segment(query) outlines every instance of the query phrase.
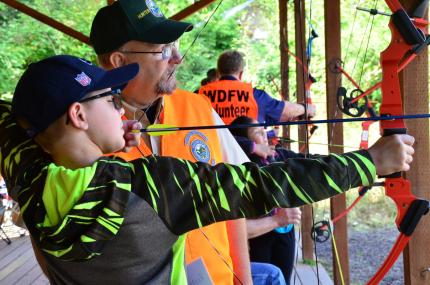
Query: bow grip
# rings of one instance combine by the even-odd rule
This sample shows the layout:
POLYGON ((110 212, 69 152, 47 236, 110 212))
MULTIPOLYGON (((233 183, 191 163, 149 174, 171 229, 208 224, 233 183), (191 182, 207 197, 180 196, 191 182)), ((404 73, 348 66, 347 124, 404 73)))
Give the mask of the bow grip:
MULTIPOLYGON (((407 129, 405 128, 396 128, 394 129, 384 129, 383 132, 383 136, 389 136, 397 134, 407 134, 407 129)), ((398 178, 402 177, 401 172, 397 172, 389 175, 379 176, 381 178, 398 178)))

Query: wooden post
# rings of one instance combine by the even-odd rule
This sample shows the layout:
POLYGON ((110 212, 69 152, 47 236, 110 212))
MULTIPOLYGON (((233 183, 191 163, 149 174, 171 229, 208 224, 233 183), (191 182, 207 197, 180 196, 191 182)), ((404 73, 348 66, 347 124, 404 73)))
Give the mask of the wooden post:
POLYGON ((289 77, 289 56, 286 50, 288 47, 288 0, 279 0, 279 15, 280 37, 280 52, 281 64, 280 68, 281 82, 281 91, 283 100, 289 100, 289 81, 288 83, 289 77))
MULTIPOLYGON (((400 74, 405 114, 424 113, 429 113, 429 91, 428 68, 428 50, 426 49, 400 74)), ((430 284, 430 271, 427 270, 430 266, 430 248, 428 244, 430 233, 430 218, 428 215, 423 217, 415 232, 413 233, 412 238, 403 254, 404 264, 404 276, 405 284, 410 284, 414 285, 423 284, 430 284)), ((406 173, 406 177, 411 181, 412 189, 413 193, 418 197, 430 200, 430 186, 428 182, 428 177, 430 177, 430 170, 428 166, 430 157, 429 134, 429 120, 408 120, 406 123, 408 129, 408 133, 414 136, 416 140, 414 160, 411 170, 406 173)), ((413 0, 403 0, 399 1, 410 14, 421 1, 413 0)))
MULTIPOLYGON (((326 74, 327 112, 328 118, 342 118, 342 113, 337 111, 336 96, 338 85, 338 75, 331 72, 329 68, 330 62, 336 58, 341 58, 341 36, 340 13, 340 0, 326 0, 324 3, 325 19, 325 44, 326 74)), ((349 267, 348 239, 347 230, 347 217, 337 222, 334 228, 334 233, 337 244, 336 244, 339 255, 340 269, 336 260, 336 256, 333 247, 334 284, 342 284, 340 274, 342 273, 345 284, 350 284, 349 267)), ((343 145, 343 124, 329 124, 328 131, 329 144, 343 145)), ((344 193, 331 199, 331 214, 332 218, 343 212, 346 208, 346 198, 344 193)), ((337 147, 329 146, 330 153, 344 153, 343 147, 337 147)))
POLYGON ((189 6, 184 9, 171 17, 169 18, 171 19, 179 21, 184 19, 188 17, 212 3, 216 1, 214 0, 200 0, 189 6))
MULTIPOLYGON (((294 0, 295 33, 295 51, 296 57, 306 64, 306 30, 305 25, 306 21, 305 16, 305 0, 294 0)), ((303 260, 314 260, 314 244, 310 234, 313 224, 312 207, 311 205, 302 207, 302 240, 303 260)), ((297 102, 305 102, 305 84, 307 75, 302 66, 296 62, 296 86, 297 102)), ((300 126, 298 129, 298 133, 299 141, 303 142, 306 141, 306 134, 307 130, 306 126, 300 126)), ((299 147, 300 149, 304 143, 299 143, 299 147)))
MULTIPOLYGON (((281 62, 280 66, 281 88, 281 94, 283 100, 289 100, 289 56, 286 50, 288 47, 288 0, 279 0, 279 16, 280 38, 280 58, 281 62)), ((290 138, 290 126, 283 126, 283 137, 290 138)), ((290 143, 283 143, 284 146, 288 148, 290 147, 290 143)))

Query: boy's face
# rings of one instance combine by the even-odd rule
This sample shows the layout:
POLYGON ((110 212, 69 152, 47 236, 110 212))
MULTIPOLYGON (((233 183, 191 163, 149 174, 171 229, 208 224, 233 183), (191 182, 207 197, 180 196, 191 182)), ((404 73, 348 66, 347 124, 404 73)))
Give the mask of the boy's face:
POLYGON ((86 102, 82 103, 86 111, 88 126, 87 134, 92 142, 97 145, 104 154, 114 152, 123 149, 125 145, 123 124, 121 118, 124 113, 119 95, 115 95, 103 96, 103 93, 109 92, 110 88, 93 92, 87 97, 86 102), (101 95, 104 97, 97 98, 101 95), (94 97, 94 101, 90 99, 94 97))
POLYGON ((123 45, 119 52, 124 51, 123 55, 126 57, 126 63, 138 63, 140 67, 138 75, 128 83, 127 87, 123 90, 123 98, 129 103, 138 107, 143 107, 148 106, 161 96, 167 94, 172 94, 176 87, 176 72, 177 65, 181 63, 181 57, 179 52, 175 43, 165 44, 152 44, 136 41, 130 41, 123 45), (158 53, 136 53, 139 52, 159 52, 167 48, 171 48, 171 54, 170 58, 163 59, 162 54, 158 53))

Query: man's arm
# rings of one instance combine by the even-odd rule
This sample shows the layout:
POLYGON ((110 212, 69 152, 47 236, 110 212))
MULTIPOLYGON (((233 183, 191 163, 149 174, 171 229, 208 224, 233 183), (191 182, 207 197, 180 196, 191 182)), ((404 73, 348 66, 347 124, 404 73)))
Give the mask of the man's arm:
MULTIPOLYGON (((264 113, 264 118, 260 118, 266 122, 270 123, 282 121, 290 121, 296 119, 301 116, 305 115, 305 108, 303 104, 293 103, 286 101, 277 100, 264 91, 256 88, 254 88, 254 95, 256 100, 259 107, 265 109, 261 111, 258 111, 264 113)), ((315 105, 307 105, 307 114, 309 118, 315 116, 316 110, 315 105)))
POLYGON ((309 104, 306 106, 307 110, 305 110, 305 106, 302 104, 292 103, 284 100, 285 104, 281 114, 279 121, 290 121, 298 118, 305 115, 305 111, 306 112, 308 117, 310 118, 314 117, 316 113, 316 109, 314 105, 309 105, 309 104))
POLYGON ((234 277, 234 284, 252 284, 252 279, 248 246, 247 235, 246 219, 242 218, 244 219, 230 220, 226 221, 229 242, 230 248, 230 255, 232 259, 233 265, 233 269, 235 273, 240 280, 240 282, 234 277))
MULTIPOLYGON (((232 258, 233 268, 234 272, 240 280, 240 282, 234 277, 234 284, 252 284, 252 279, 248 243, 248 237, 246 229, 246 219, 242 218, 243 219, 231 220, 226 221, 227 233, 229 241, 230 257, 232 258)), ((249 161, 248 157, 245 154, 232 135, 229 130, 222 130, 218 130, 218 134, 223 154, 223 161, 234 164, 240 164, 249 161)), ((212 114, 215 124, 225 124, 216 112, 212 109, 212 114)))

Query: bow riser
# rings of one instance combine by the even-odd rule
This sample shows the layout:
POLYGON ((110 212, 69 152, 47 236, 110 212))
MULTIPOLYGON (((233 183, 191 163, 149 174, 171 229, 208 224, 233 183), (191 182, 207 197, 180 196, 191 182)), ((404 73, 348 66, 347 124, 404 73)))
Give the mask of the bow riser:
POLYGON ((400 228, 400 225, 404 218, 413 201, 418 200, 412 193, 410 183, 408 180, 401 178, 387 178, 385 185, 385 191, 386 195, 392 199, 395 203, 397 208, 397 214, 395 222, 398 228, 400 228))
MULTIPOLYGON (((383 95, 380 110, 380 115, 403 115, 403 110, 400 84, 398 75, 399 69, 398 64, 405 55, 411 48, 411 46, 407 44, 394 26, 393 22, 391 19, 389 26, 392 33, 392 39, 388 48, 381 53, 381 63, 383 74, 381 90, 383 95)), ((403 120, 396 120, 389 122, 381 122, 381 130, 390 129, 404 129, 405 127, 403 120)))
MULTIPOLYGON (((391 43, 381 54, 381 64, 383 73, 383 77, 381 86, 382 92, 382 102, 380 110, 380 115, 403 115, 403 108, 400 81, 398 75, 401 70, 406 66, 405 61, 408 65, 416 55, 414 51, 422 49, 427 41, 426 37, 427 33, 426 26, 428 21, 422 20, 411 20, 401 5, 397 0, 385 0, 393 13, 389 25, 392 35, 391 43)), ((367 284, 373 285, 377 284, 381 281, 391 268, 409 242, 411 235, 415 229, 423 215, 428 212, 428 201, 420 200, 412 193, 410 181, 402 177, 400 172, 386 177, 385 184, 386 195, 392 199, 395 203, 397 208, 397 216, 395 222, 400 232, 400 234, 390 252, 379 269, 367 284)), ((400 134, 406 134, 406 127, 402 118, 397 120, 380 122, 380 128, 383 135, 400 134)))

